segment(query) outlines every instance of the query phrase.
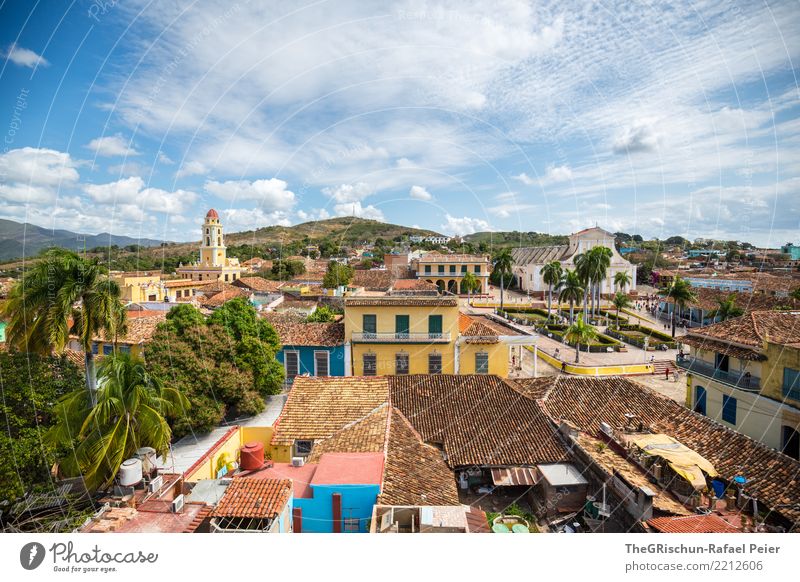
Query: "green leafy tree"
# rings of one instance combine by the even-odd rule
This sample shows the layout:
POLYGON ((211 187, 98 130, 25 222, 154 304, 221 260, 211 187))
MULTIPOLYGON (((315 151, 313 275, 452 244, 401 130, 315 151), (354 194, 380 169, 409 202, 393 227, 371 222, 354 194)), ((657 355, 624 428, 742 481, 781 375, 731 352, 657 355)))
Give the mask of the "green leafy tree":
POLYGON ((511 252, 508 248, 503 248, 495 254, 492 260, 492 265, 493 271, 500 280, 500 286, 501 296, 500 306, 501 310, 504 309, 504 296, 505 282, 506 278, 511 276, 513 263, 513 260, 511 252))
POLYGON ((164 457, 168 451, 172 433, 166 417, 189 408, 189 403, 185 396, 173 388, 165 387, 158 379, 148 372, 140 358, 126 354, 113 354, 104 358, 100 364, 98 376, 100 382, 95 403, 86 389, 78 389, 64 396, 55 407, 56 424, 47 432, 45 440, 54 446, 71 446, 71 450, 59 459, 59 471, 67 477, 82 476, 88 488, 93 490, 110 486, 123 460, 129 458, 141 447, 151 447, 164 457))
POLYGON ((70 334, 76 334, 84 352, 86 385, 90 398, 96 393, 96 372, 92 346, 94 337, 103 333, 111 340, 126 332, 126 313, 120 299, 121 292, 117 283, 109 279, 97 259, 85 260, 75 253, 62 249, 51 249, 44 254, 42 260, 36 262, 17 285, 13 286, 2 312, 8 321, 6 332, 8 344, 20 350, 42 354, 60 353, 68 343, 70 334))
POLYGON ((614 296, 612 300, 613 304, 616 309, 617 315, 616 327, 619 328, 620 316, 620 311, 625 308, 629 307, 631 304, 630 298, 622 291, 618 291, 614 296))
POLYGON ((627 286, 630 285, 632 280, 630 274, 627 272, 619 272, 615 274, 614 280, 614 284, 620 291, 624 291, 627 286))
POLYGON ((564 273, 564 269, 559 261, 551 261, 542 267, 542 276, 544 283, 548 285, 548 321, 551 317, 552 295, 554 290, 558 290, 561 286, 563 282, 564 273))
POLYGON ((574 322, 574 307, 577 302, 579 304, 584 294, 584 283, 576 271, 567 269, 565 272, 563 282, 559 296, 559 303, 568 302, 570 306, 570 323, 574 322))
POLYGON ((85 387, 82 371, 64 356, 44 356, 16 351, 0 351, 0 384, 2 391, 0 422, 3 428, 0 432, 0 475, 0 500, 12 501, 25 494, 36 490, 53 491, 53 484, 49 469, 55 461, 56 450, 43 442, 42 436, 54 422, 53 408, 57 401, 66 394, 85 387))
POLYGON ((205 318, 200 311, 190 304, 181 304, 171 308, 166 317, 167 323, 175 333, 184 334, 186 330, 195 327, 205 325, 205 318))
POLYGON ((799 287, 792 291, 790 295, 792 299, 799 300, 800 302, 800 287, 799 287))
POLYGON ((271 270, 272 278, 278 280, 284 280, 296 277, 305 273, 305 265, 303 262, 294 260, 275 260, 271 270))
POLYGON ((658 294, 672 300, 675 306, 672 311, 671 326, 672 337, 675 338, 676 326, 676 311, 683 312, 687 304, 696 301, 697 297, 688 281, 678 276, 676 276, 670 285, 660 290, 658 294))
POLYGON ((316 308, 312 313, 307 316, 305 321, 308 323, 326 323, 335 321, 336 314, 330 307, 323 305, 316 308))
POLYGON ((740 316, 744 314, 744 310, 736 305, 736 298, 735 294, 732 294, 723 299, 721 298, 716 299, 718 306, 708 314, 709 315, 722 321, 740 316))
POLYGON ((254 337, 266 343, 274 352, 280 348, 280 341, 276 331, 265 319, 258 317, 257 311, 251 303, 244 298, 238 297, 224 303, 211 314, 206 322, 210 325, 217 324, 224 328, 235 340, 240 341, 245 337, 254 337))
POLYGON ((565 339, 571 343, 575 343, 575 363, 579 363, 580 345, 589 345, 598 336, 596 329, 592 326, 584 322, 582 314, 579 314, 577 320, 566 330, 565 339))
POLYGON ((324 288, 329 289, 334 289, 340 286, 347 286, 352 280, 354 275, 354 271, 352 266, 339 263, 335 261, 330 261, 322 282, 324 288))
POLYGON ((468 305, 471 305, 471 294, 476 290, 480 289, 481 284, 478 278, 471 272, 466 272, 462 278, 461 283, 462 291, 466 290, 468 297, 468 305))

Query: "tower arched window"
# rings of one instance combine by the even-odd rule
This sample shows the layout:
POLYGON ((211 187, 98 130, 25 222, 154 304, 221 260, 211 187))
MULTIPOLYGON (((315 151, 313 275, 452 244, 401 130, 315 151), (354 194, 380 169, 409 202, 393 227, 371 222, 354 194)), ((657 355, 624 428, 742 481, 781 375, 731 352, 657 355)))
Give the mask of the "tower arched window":
POLYGON ((210 232, 208 228, 206 228, 206 234, 207 236, 210 232))
POLYGON ((221 240, 221 236, 218 236, 218 241, 217 246, 222 246, 221 240))
POLYGON ((210 246, 210 237, 206 237, 206 246, 210 246))

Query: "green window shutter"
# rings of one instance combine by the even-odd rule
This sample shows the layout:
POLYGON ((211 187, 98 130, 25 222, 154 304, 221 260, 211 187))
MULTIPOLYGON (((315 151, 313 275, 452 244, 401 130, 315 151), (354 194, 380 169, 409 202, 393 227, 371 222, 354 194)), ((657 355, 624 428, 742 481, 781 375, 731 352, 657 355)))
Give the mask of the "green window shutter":
POLYGON ((395 330, 396 334, 401 334, 408 335, 409 331, 409 315, 396 315, 395 318, 396 322, 395 326, 395 330))
POLYGON ((429 335, 441 336, 443 327, 442 324, 442 315, 430 315, 428 319, 428 331, 429 335))
POLYGON ((362 321, 363 333, 368 333, 375 334, 377 326, 376 323, 376 314, 364 314, 362 321))

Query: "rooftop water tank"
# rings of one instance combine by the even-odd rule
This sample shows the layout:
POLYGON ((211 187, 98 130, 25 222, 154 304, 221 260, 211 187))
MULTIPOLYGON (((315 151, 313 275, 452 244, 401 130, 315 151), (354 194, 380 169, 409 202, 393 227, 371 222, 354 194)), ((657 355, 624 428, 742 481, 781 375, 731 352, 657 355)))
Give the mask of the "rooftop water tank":
POLYGON ((132 458, 124 461, 121 465, 118 474, 119 484, 124 487, 128 487, 136 485, 142 481, 142 461, 136 458, 132 458))
POLYGON ((264 462, 264 445, 259 442, 246 443, 241 449, 240 464, 241 469, 246 471, 257 470, 263 466, 264 462))

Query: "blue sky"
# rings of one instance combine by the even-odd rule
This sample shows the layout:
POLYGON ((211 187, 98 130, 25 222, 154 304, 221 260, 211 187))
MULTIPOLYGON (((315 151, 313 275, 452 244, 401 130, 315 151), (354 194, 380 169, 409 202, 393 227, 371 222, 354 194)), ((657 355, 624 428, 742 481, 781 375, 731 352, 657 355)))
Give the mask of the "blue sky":
POLYGON ((800 238, 800 105, 796 64, 800 51, 800 11, 796 2, 595 3, 498 1, 492 2, 296 2, 100 2, 6 1, 0 8, 0 105, 0 216, 48 227, 192 241, 207 207, 218 208, 229 231, 352 214, 459 235, 486 229, 568 233, 593 224, 650 237, 676 235, 746 240, 769 247, 800 238))

